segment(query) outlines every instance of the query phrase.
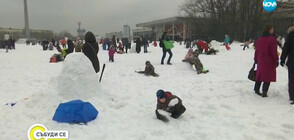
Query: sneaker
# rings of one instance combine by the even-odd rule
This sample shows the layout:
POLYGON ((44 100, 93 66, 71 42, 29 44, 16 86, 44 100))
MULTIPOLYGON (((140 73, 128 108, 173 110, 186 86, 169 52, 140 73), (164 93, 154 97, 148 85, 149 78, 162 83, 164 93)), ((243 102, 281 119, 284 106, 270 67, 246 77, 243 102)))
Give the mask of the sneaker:
POLYGON ((201 72, 204 74, 206 74, 210 71, 208 70, 204 71, 201 72))

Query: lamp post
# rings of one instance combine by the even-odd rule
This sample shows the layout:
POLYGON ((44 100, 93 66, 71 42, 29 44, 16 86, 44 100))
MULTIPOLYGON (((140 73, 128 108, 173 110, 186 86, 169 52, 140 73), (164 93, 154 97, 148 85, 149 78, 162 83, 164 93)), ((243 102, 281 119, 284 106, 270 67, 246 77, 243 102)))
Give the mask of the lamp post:
POLYGON ((24 11, 25 25, 25 30, 24 28, 25 32, 25 36, 26 38, 30 38, 30 33, 29 24, 28 13, 27 0, 24 0, 24 11))

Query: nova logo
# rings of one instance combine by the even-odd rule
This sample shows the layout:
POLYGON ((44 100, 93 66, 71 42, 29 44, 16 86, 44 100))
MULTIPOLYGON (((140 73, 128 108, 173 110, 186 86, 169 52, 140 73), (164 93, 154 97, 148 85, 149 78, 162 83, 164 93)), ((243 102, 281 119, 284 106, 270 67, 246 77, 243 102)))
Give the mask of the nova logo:
POLYGON ((275 10, 277 8, 277 4, 276 0, 265 0, 263 1, 263 5, 264 9, 268 12, 271 12, 275 10))

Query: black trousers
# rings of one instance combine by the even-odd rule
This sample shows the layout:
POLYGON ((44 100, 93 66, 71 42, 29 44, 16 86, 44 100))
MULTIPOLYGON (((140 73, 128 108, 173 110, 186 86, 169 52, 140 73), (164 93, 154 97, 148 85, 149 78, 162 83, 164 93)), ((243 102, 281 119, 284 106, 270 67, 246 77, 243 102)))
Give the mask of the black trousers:
POLYGON ((127 44, 125 47, 125 52, 128 53, 129 46, 127 44))
MULTIPOLYGON (((270 86, 270 82, 263 82, 263 88, 262 89, 263 93, 267 93, 270 86)), ((256 81, 254 90, 256 91, 260 91, 260 89, 262 82, 257 82, 256 81)))
POLYGON ((289 88, 289 96, 291 101, 294 101, 294 68, 288 67, 288 76, 289 84, 288 82, 289 86, 288 84, 289 88))
POLYGON ((161 64, 164 64, 164 60, 166 56, 167 51, 169 53, 169 57, 167 63, 170 63, 171 59, 173 55, 172 51, 170 50, 172 49, 165 49, 164 47, 162 48, 163 54, 161 61, 161 64))
POLYGON ((171 117, 176 119, 180 117, 186 110, 186 109, 182 104, 179 109, 174 111, 174 113, 173 111, 171 117))
POLYGON ((244 51, 247 47, 249 50, 249 46, 244 45, 243 49, 244 51))
POLYGON ((139 53, 141 52, 141 47, 138 43, 136 46, 136 52, 139 53))

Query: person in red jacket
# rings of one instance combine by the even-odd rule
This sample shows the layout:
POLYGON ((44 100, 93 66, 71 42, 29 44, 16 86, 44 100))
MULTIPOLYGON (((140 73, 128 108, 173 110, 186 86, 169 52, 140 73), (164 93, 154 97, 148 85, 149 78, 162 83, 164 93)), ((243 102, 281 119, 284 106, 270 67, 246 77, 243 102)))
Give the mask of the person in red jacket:
POLYGON ((109 61, 114 62, 114 55, 116 51, 114 46, 111 46, 108 51, 109 57, 109 61))
POLYGON ((276 68, 278 67, 279 63, 279 59, 277 51, 277 45, 275 37, 273 36, 274 32, 274 29, 272 25, 268 24, 264 26, 263 34, 256 42, 256 46, 254 59, 257 64, 256 80, 255 87, 254 89, 256 94, 260 95, 263 97, 268 97, 267 94, 269 87, 271 82, 276 82, 276 68), (263 82, 262 95, 260 92, 260 87, 263 82))
POLYGON ((61 40, 61 45, 64 47, 62 48, 66 48, 66 40, 64 39, 61 40))
POLYGON ((201 54, 203 50, 206 52, 210 51, 209 50, 208 44, 205 42, 201 40, 200 40, 196 42, 196 44, 198 47, 200 51, 201 54))

